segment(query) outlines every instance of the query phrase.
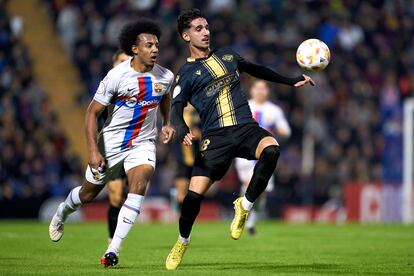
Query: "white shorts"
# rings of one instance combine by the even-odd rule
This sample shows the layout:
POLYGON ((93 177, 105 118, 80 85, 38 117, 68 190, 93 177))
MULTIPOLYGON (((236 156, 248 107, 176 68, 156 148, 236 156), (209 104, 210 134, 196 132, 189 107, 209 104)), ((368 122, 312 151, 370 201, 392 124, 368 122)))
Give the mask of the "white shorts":
POLYGON ((102 172, 98 172, 97 170, 92 170, 88 164, 88 166, 85 173, 85 177, 87 181, 93 184, 100 185, 105 184, 109 181, 115 179, 119 176, 121 168, 122 170, 123 168, 126 174, 131 168, 141 165, 146 164, 151 165, 155 170, 156 158, 156 146, 154 141, 148 141, 144 141, 133 147, 105 157, 107 161, 106 171, 102 172))
MULTIPOLYGON (((251 179, 253 175, 254 167, 257 161, 255 160, 250 160, 239 158, 235 158, 235 166, 239 179, 242 183, 250 182, 251 179)), ((269 180, 269 181, 265 191, 268 192, 272 192, 274 189, 274 179, 273 174, 269 180)))

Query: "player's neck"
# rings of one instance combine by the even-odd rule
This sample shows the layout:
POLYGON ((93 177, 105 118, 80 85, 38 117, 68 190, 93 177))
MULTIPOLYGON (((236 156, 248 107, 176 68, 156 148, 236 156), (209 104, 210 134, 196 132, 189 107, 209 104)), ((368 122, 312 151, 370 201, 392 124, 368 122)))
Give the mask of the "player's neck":
POLYGON ((153 69, 154 65, 148 65, 144 64, 135 58, 133 58, 130 65, 134 70, 140 73, 145 73, 151 71, 153 69))
POLYGON ((265 101, 259 101, 253 100, 254 104, 258 105, 256 106, 261 106, 265 104, 267 102, 265 101))
POLYGON ((210 48, 203 48, 203 49, 195 47, 195 46, 190 45, 190 48, 189 46, 191 56, 189 57, 192 59, 207 58, 209 56, 210 52, 210 48))

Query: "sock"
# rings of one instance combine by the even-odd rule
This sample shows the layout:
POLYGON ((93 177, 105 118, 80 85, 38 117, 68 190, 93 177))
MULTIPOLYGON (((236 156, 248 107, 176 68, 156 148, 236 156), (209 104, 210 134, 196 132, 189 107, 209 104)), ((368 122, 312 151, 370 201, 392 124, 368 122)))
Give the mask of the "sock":
POLYGON ((272 145, 265 148, 262 153, 258 161, 255 166, 253 175, 246 192, 245 196, 248 201, 253 202, 261 195, 266 188, 270 178, 275 170, 278 158, 280 154, 279 146, 272 145))
POLYGON ((179 234, 179 238, 178 238, 182 243, 186 245, 190 243, 190 238, 185 238, 180 235, 179 234))
POLYGON ((137 217, 140 212, 142 203, 144 199, 144 196, 136 194, 128 193, 127 198, 124 203, 120 210, 117 223, 116 229, 112 240, 108 248, 107 252, 113 252, 118 254, 120 246, 135 222, 137 217))
POLYGON ((116 207, 110 204, 107 214, 108 223, 109 237, 111 239, 113 238, 117 224, 119 213, 121 209, 120 207, 116 207))
POLYGON ((246 224, 246 227, 249 228, 253 228, 255 225, 257 218, 257 211, 253 209, 253 210, 250 211, 246 224))
POLYGON ((253 208, 254 202, 250 202, 246 197, 245 195, 242 199, 241 204, 244 210, 250 211, 253 208))
POLYGON ((240 190, 240 196, 242 196, 246 193, 247 187, 248 186, 242 185, 242 186, 240 190))
POLYGON ((82 186, 78 186, 73 189, 72 190, 67 197, 64 202, 66 204, 62 205, 59 205, 59 207, 57 211, 57 215, 64 221, 66 221, 67 217, 72 213, 76 211, 81 204, 81 201, 79 196, 79 192, 82 186))
POLYGON ((179 229, 181 238, 189 239, 192 227, 197 216, 199 214, 201 202, 203 199, 203 195, 201 195, 192 191, 189 191, 183 201, 180 219, 179 220, 179 229))

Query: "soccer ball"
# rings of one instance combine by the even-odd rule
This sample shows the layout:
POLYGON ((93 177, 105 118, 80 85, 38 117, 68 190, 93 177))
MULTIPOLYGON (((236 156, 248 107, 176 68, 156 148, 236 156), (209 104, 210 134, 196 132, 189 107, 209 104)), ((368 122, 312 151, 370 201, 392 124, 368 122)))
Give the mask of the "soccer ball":
POLYGON ((326 68, 330 61, 330 51, 328 47, 325 43, 320 40, 316 39, 307 39, 300 44, 297 50, 296 55, 296 59, 300 67, 307 71, 316 72, 320 71, 326 68))

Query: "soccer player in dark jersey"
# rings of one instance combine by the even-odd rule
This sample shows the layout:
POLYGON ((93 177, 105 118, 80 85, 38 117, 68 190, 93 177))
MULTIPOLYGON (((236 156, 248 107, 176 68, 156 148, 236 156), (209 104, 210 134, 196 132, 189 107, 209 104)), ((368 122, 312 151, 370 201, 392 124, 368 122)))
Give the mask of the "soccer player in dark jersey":
POLYGON ((180 69, 176 78, 176 86, 173 93, 173 101, 172 108, 173 124, 177 131, 179 139, 186 145, 191 145, 193 137, 182 117, 183 109, 188 102, 195 107, 200 116, 201 122, 202 137, 194 165, 188 193, 184 199, 179 224, 179 237, 166 260, 166 268, 170 270, 176 269, 180 263, 190 241, 190 232, 200 209, 200 205, 204 195, 215 180, 220 180, 226 172, 235 156, 251 160, 257 160, 252 178, 244 196, 234 200, 235 215, 230 227, 230 234, 233 239, 240 239, 247 217, 255 201, 265 189, 270 178, 275 169, 279 154, 279 146, 272 134, 260 127, 253 118, 245 95, 242 89, 240 81, 240 73, 245 72, 257 78, 298 87, 308 84, 315 85, 310 76, 304 75, 293 78, 285 77, 266 67, 252 63, 244 59, 240 55, 229 48, 210 50, 210 32, 208 23, 204 15, 198 9, 190 9, 182 13, 177 20, 177 26, 179 34, 189 47, 190 57, 180 69))

